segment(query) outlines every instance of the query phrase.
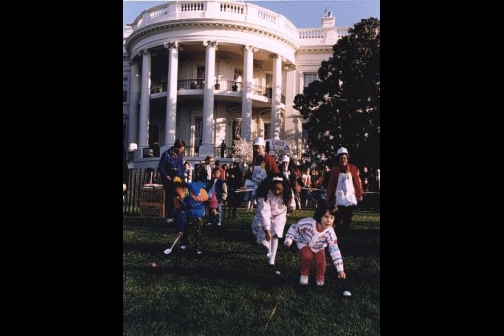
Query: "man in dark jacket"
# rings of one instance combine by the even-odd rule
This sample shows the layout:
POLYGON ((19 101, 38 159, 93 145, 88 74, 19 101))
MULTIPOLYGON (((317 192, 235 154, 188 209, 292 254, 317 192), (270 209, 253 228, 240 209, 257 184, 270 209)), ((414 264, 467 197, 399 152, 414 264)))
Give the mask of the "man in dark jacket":
POLYGON ((174 205, 173 201, 174 193, 174 188, 172 180, 175 176, 179 176, 183 181, 184 177, 184 166, 185 156, 184 152, 186 146, 184 141, 178 138, 171 147, 162 154, 159 162, 158 169, 165 192, 165 213, 168 223, 173 222, 174 210, 174 205))

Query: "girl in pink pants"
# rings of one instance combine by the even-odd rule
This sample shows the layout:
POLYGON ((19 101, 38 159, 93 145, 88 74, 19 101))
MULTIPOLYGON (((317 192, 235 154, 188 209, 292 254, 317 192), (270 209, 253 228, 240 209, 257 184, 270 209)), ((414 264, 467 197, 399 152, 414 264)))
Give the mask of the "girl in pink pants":
POLYGON ((326 264, 325 248, 327 245, 329 253, 338 273, 338 279, 346 279, 346 275, 344 271, 341 253, 337 244, 337 238, 333 227, 333 223, 340 220, 338 208, 333 204, 328 205, 320 202, 314 214, 313 218, 305 218, 301 219, 296 223, 291 225, 285 236, 284 246, 290 247, 293 241, 297 243, 297 247, 300 251, 300 261, 301 265, 300 270, 300 284, 304 285, 308 285, 309 274, 311 262, 314 258, 316 269, 315 279, 318 286, 323 286, 325 278, 326 264))

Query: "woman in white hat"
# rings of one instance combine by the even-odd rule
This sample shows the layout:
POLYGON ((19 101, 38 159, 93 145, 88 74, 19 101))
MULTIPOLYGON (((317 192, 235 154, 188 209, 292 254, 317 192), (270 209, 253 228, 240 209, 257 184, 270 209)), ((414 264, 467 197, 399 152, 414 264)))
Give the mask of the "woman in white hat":
POLYGON ((255 184, 254 188, 253 195, 255 195, 255 191, 259 183, 263 181, 267 176, 280 173, 280 171, 274 157, 265 151, 266 143, 263 137, 259 137, 254 140, 253 145, 253 169, 252 180, 255 184))
POLYGON ((336 204, 342 216, 342 220, 336 227, 336 233, 338 237, 343 237, 347 235, 353 216, 353 208, 357 205, 357 201, 362 201, 363 192, 357 167, 355 165, 348 163, 349 156, 348 151, 344 146, 338 149, 336 158, 339 164, 335 165, 331 170, 329 181, 326 194, 326 202, 333 204, 336 204))

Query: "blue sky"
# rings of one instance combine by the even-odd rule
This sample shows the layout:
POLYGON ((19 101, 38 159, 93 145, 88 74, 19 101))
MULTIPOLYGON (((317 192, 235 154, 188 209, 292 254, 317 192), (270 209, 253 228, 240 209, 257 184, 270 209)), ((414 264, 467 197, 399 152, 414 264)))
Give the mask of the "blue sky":
MULTIPOLYGON (((380 0, 344 0, 338 1, 333 0, 329 1, 285 0, 278 0, 274 1, 268 0, 263 1, 243 1, 266 8, 282 15, 288 19, 298 28, 316 28, 321 27, 321 19, 324 14, 324 10, 331 11, 336 19, 336 27, 342 27, 351 26, 363 19, 374 17, 380 19, 380 0)), ((123 26, 134 21, 134 20, 143 10, 167 2, 165 1, 123 1, 123 26)))

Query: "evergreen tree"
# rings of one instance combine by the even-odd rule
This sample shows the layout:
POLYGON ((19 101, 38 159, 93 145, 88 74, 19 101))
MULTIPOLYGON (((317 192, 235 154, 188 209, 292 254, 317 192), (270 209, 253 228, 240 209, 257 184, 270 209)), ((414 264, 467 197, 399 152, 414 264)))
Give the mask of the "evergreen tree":
POLYGON ((312 155, 323 154, 329 158, 334 158, 338 148, 344 146, 348 148, 352 162, 358 166, 379 167, 380 163, 380 22, 376 17, 362 20, 349 30, 348 35, 341 38, 333 47, 333 56, 326 61, 322 61, 318 72, 319 80, 310 83, 305 93, 296 95, 293 108, 299 111, 307 121, 306 125, 309 134, 308 143, 312 155))

